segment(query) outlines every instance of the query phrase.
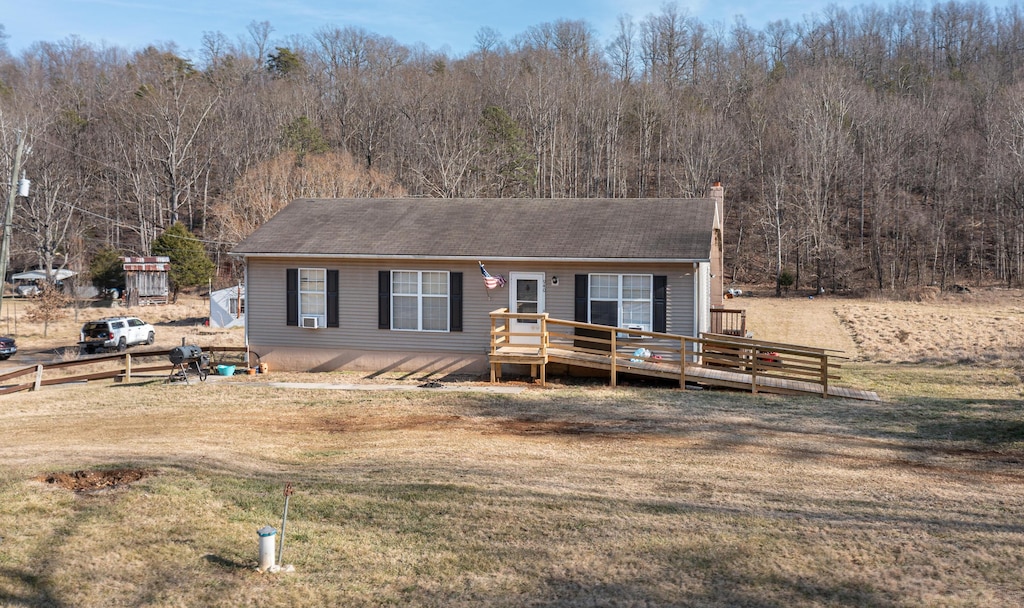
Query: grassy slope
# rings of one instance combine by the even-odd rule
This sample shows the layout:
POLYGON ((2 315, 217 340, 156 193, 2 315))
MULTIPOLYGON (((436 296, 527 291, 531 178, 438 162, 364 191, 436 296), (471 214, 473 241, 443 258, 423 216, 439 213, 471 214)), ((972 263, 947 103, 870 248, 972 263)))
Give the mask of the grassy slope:
POLYGON ((1018 365, 1024 348, 1024 294, 1019 290, 990 290, 973 294, 945 295, 923 302, 825 297, 805 298, 744 297, 730 303, 748 310, 748 326, 758 338, 837 349, 854 360, 877 363, 984 363, 1018 365))
MULTIPOLYGON (((1019 599, 1022 544, 1024 418, 1014 377, 994 371, 984 380, 994 388, 982 398, 905 397, 886 404, 764 397, 722 392, 566 387, 503 397, 443 392, 381 393, 273 389, 246 379, 186 386, 81 386, 30 394, 0 411, 6 439, 0 450, 0 530, 0 605, 37 606, 307 605, 556 606, 625 605, 768 606, 869 605, 1011 605, 1019 599), (40 473, 106 466, 138 466, 158 473, 128 489, 77 496, 34 480, 40 473), (258 527, 281 524, 282 486, 294 482, 284 557, 298 571, 277 576, 254 573, 258 527)), ((943 375, 920 384, 940 393, 943 375)))
MULTIPOLYGON (((879 364, 891 356, 862 342, 845 374, 851 384, 874 388, 888 398, 880 404, 691 391, 566 386, 505 397, 439 392, 387 393, 273 389, 259 382, 282 378, 277 374, 183 386, 102 384, 49 390, 0 400, 0 537, 0 606, 352 605, 497 606, 689 605, 696 606, 1003 606, 1019 604, 1024 593, 1019 574, 1024 564, 1024 474, 1024 418, 1021 383, 1011 365, 879 364), (157 473, 130 488, 79 496, 34 480, 42 473, 119 465, 146 468, 157 473), (280 524, 283 484, 294 482, 284 557, 296 573, 269 576, 255 572, 258 527, 280 524)), ((894 319, 968 318, 975 313, 943 303, 910 306, 896 316, 896 304, 857 301, 744 299, 757 337, 847 349, 837 341, 859 321, 840 321, 842 306, 871 306, 870 325, 887 313, 894 319)), ((999 313, 1014 322, 1013 299, 999 313)), ((328 380, 334 376, 296 376, 289 379, 328 380)))

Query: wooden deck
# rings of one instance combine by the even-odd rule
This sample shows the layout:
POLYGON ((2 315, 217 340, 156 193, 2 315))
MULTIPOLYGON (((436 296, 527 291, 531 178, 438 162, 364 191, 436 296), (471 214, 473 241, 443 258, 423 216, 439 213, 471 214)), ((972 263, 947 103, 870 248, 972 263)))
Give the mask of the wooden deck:
POLYGON ((674 380, 683 388, 687 383, 703 386, 715 386, 747 391, 794 395, 814 395, 876 401, 880 400, 876 393, 832 384, 838 377, 839 357, 824 349, 758 341, 741 337, 710 335, 690 337, 615 328, 553 319, 544 314, 512 314, 503 309, 491 312, 491 348, 489 358, 492 382, 500 381, 504 364, 529 365, 532 376, 545 385, 547 365, 551 363, 609 371, 611 385, 615 387, 619 373, 674 380), (512 317, 538 319, 540 334, 517 334, 510 332, 508 319, 512 317), (516 338, 536 339, 538 344, 516 344, 516 338))

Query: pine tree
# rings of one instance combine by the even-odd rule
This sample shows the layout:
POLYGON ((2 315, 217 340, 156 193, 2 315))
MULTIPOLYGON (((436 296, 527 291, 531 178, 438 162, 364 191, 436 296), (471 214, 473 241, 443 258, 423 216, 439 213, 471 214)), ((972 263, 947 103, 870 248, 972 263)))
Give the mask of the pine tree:
POLYGON ((181 222, 177 222, 153 241, 152 248, 152 256, 168 256, 170 263, 169 278, 175 301, 180 289, 199 286, 207 283, 212 276, 215 268, 203 245, 181 222))
POLYGON ((106 247, 98 251, 93 258, 89 270, 93 284, 98 290, 103 291, 114 289, 123 289, 125 285, 125 274, 122 259, 123 253, 113 248, 106 247))

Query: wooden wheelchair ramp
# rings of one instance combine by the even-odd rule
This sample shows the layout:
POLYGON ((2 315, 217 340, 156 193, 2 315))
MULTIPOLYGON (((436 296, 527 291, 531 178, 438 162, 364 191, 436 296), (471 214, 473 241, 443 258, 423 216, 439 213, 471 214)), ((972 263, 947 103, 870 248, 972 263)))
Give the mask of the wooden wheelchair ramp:
POLYGON ((880 397, 874 392, 832 385, 841 367, 834 351, 720 335, 685 336, 618 328, 553 319, 544 314, 517 314, 502 308, 491 313, 491 346, 489 356, 492 382, 499 382, 504 364, 529 365, 532 377, 545 384, 548 363, 609 371, 611 386, 617 385, 619 373, 674 380, 682 387, 689 383, 701 386, 716 386, 746 391, 793 395, 812 395, 878 401, 880 397), (540 336, 513 333, 509 330, 511 318, 536 319, 540 325, 540 336), (534 340, 532 344, 519 343, 519 338, 534 340))

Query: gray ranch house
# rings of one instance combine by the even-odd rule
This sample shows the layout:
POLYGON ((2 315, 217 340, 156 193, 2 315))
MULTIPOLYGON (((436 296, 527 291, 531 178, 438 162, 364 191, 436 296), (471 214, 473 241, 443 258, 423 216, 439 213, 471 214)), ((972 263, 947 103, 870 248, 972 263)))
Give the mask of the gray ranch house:
MULTIPOLYGON (((705 199, 296 199, 232 250, 232 254, 244 259, 246 271, 246 338, 249 349, 273 370, 312 371, 349 370, 448 373, 484 373, 488 368, 491 311, 546 312, 551 318, 691 336, 708 331, 712 306, 722 304, 722 222, 724 191, 717 183, 705 199)), ((528 322, 518 329, 529 333, 528 322)))

